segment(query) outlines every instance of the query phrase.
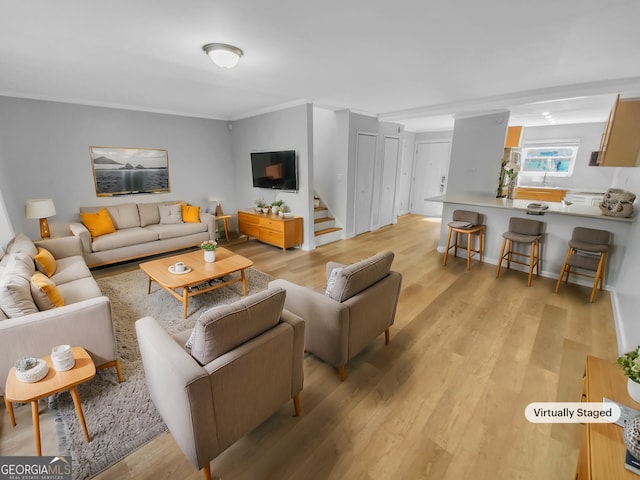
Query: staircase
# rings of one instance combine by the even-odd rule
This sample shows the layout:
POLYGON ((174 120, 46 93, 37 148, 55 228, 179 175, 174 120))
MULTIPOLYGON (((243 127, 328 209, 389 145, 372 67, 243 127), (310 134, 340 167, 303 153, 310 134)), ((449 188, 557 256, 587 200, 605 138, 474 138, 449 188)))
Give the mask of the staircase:
POLYGON ((342 238, 341 228, 335 226, 335 219, 329 217, 329 210, 321 205, 314 208, 314 223, 315 245, 318 246, 323 245, 338 240, 342 238))

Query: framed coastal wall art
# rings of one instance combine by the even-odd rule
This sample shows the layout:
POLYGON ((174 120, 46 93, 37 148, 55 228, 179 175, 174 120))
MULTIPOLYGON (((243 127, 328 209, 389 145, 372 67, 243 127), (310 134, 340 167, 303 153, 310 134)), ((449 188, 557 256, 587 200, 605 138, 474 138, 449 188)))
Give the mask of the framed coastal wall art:
POLYGON ((90 154, 95 186, 97 196, 107 196, 146 193, 170 192, 169 180, 168 150, 149 148, 102 147, 90 146, 90 154))

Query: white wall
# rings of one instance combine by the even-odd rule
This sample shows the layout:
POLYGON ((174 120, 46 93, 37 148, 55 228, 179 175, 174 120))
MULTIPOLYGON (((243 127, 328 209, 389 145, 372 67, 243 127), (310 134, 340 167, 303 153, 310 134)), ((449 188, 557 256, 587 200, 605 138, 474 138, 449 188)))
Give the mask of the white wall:
MULTIPOLYGON (((586 124, 579 124, 533 127, 525 127, 523 130, 522 147, 528 142, 547 141, 551 143, 555 140, 579 140, 580 144, 573 172, 570 177, 547 177, 547 186, 553 186, 580 189, 593 192, 604 192, 612 186, 615 169, 614 167, 589 167, 591 152, 599 149, 601 137, 605 123, 588 123, 586 124)), ((535 185, 543 183, 543 176, 529 176, 521 172, 519 176, 519 185, 535 185)))
POLYGON ((53 198, 57 214, 48 221, 53 235, 69 235, 68 224, 79 220, 78 210, 80 206, 117 204, 134 201, 181 200, 205 207, 207 197, 212 194, 224 199, 223 206, 228 212, 236 209, 236 200, 233 182, 228 182, 233 176, 230 136, 225 122, 176 116, 35 100, 0 97, 0 188, 13 229, 34 238, 39 238, 39 221, 25 218, 25 203, 28 198, 53 198), (166 194, 142 195, 100 198, 96 196, 89 152, 91 145, 100 146, 160 148, 168 150, 171 193, 166 194))
POLYGON ((303 217, 304 229, 302 249, 309 250, 314 248, 313 231, 313 193, 312 189, 313 167, 313 109, 311 105, 301 105, 295 107, 235 121, 231 132, 234 170, 229 179, 235 187, 239 209, 251 208, 255 199, 262 198, 269 203, 277 199, 282 199, 295 215, 303 217), (298 192, 293 192, 255 188, 252 185, 250 154, 256 151, 296 150, 298 159, 298 192))

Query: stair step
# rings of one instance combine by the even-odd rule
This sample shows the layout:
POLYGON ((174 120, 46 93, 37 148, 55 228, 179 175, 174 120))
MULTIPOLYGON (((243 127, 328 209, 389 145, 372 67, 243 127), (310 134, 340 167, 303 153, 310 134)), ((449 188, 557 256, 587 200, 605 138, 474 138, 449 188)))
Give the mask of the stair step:
POLYGON ((317 224, 325 222, 330 222, 335 220, 334 218, 326 217, 322 217, 320 218, 316 218, 314 219, 314 223, 317 224))
POLYGON ((329 210, 326 207, 314 207, 314 211, 320 211, 329 210))
POLYGON ((325 234, 334 232, 342 230, 341 228, 337 227, 331 227, 333 228, 322 229, 324 230, 319 230, 315 232, 315 236, 319 236, 325 234))

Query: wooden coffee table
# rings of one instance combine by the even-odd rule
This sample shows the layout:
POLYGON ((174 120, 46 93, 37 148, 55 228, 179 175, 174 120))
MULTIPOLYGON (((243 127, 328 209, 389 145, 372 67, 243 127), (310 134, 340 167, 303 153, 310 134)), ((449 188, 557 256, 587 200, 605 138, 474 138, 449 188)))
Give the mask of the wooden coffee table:
POLYGON ((252 261, 219 246, 216 251, 216 261, 211 263, 204 261, 204 253, 200 250, 141 263, 140 268, 149 276, 148 293, 151 293, 151 283, 155 282, 172 295, 183 303, 183 314, 185 319, 187 318, 188 304, 188 299, 193 296, 208 292, 238 282, 242 282, 243 288, 243 296, 247 294, 245 270, 253 265, 252 261), (169 267, 180 261, 192 270, 187 273, 177 274, 169 272, 169 267), (188 288, 218 279, 239 271, 239 276, 196 289, 188 288))
POLYGON ((38 382, 30 383, 25 383, 18 380, 15 374, 15 367, 12 367, 8 375, 5 390, 5 405, 10 417, 12 427, 16 425, 12 402, 26 403, 31 401, 36 452, 39 457, 41 453, 38 400, 58 392, 69 390, 73 399, 76 411, 83 430, 86 441, 91 442, 86 425, 78 392, 76 386, 94 377, 96 373, 95 366, 91 358, 83 347, 73 347, 72 350, 75 361, 74 367, 67 371, 60 372, 55 370, 50 355, 43 358, 49 366, 49 370, 46 376, 38 382))

